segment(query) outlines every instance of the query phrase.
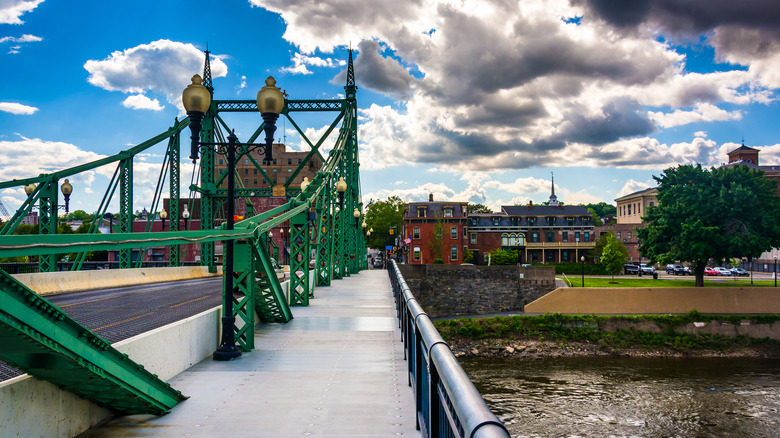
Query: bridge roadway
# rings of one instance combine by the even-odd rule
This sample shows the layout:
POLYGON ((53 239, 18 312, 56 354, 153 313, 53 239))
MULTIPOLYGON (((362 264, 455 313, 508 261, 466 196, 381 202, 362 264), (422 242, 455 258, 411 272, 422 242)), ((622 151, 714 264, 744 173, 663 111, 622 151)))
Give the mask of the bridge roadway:
MULTIPOLYGON (((47 296, 46 298, 68 314, 72 318, 111 343, 117 342, 165 325, 181 320, 220 305, 222 298, 222 277, 196 279, 95 290, 47 296)), ((0 381, 7 380, 23 373, 0 360, 0 381)))
POLYGON ((341 280, 334 280, 331 287, 318 287, 309 307, 293 307, 294 318, 290 323, 260 325, 255 336, 256 349, 231 362, 216 362, 208 358, 170 380, 172 385, 190 398, 176 406, 167 416, 136 415, 117 418, 85 432, 81 437, 180 437, 184 436, 279 437, 308 436, 355 437, 421 436, 415 425, 415 410, 412 390, 408 385, 403 349, 388 274, 382 270, 367 270, 341 280))

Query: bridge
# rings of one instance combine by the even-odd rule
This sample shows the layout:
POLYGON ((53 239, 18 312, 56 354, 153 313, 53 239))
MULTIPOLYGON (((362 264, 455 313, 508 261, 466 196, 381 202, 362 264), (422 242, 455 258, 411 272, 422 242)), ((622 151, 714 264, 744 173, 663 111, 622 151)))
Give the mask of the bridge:
POLYGON ((284 100, 278 113, 287 119, 311 150, 281 183, 269 175, 252 154, 255 139, 266 130, 265 156, 270 164, 275 116, 261 108, 264 102, 215 100, 207 50, 202 79, 207 105, 149 140, 114 155, 69 169, 0 183, 0 189, 23 189, 28 196, 0 230, 0 258, 19 257, 37 258, 39 275, 56 280, 67 273, 59 273, 58 254, 73 253, 70 270, 80 271, 90 251, 117 251, 119 267, 132 275, 144 264, 145 247, 167 247, 169 270, 184 265, 183 246, 197 244, 203 271, 219 274, 215 243, 224 243, 222 306, 143 335, 144 341, 111 344, 14 276, 0 270, 0 359, 55 388, 60 407, 34 392, 0 386, 0 403, 8 413, 9 394, 27 394, 28 411, 15 411, 15 421, 1 420, 2 436, 73 436, 110 416, 117 419, 88 433, 108 437, 124 429, 137 436, 204 434, 238 431, 254 435, 285 436, 299 433, 341 436, 349 432, 368 435, 415 434, 418 429, 425 436, 507 436, 504 427, 490 412, 407 287, 394 264, 388 271, 367 271, 365 237, 359 219, 363 212, 359 174, 356 87, 351 51, 343 100, 284 100), (88 234, 58 234, 59 187, 67 204, 71 189, 67 178, 105 166, 116 166, 113 175, 93 215, 88 234), (142 231, 134 230, 134 158, 161 144, 166 150, 150 210, 154 212, 169 199, 169 229, 154 230, 154 216, 147 218, 142 231), (230 113, 259 111, 265 120, 244 143, 239 143, 226 117, 230 113), (296 122, 297 112, 336 113, 321 139, 312 142, 296 122), (169 337, 150 363, 141 352, 171 333, 184 336, 177 343, 194 367, 164 375, 154 372, 180 361, 169 337), (199 161, 187 196, 182 196, 181 134, 188 126, 192 132, 191 159, 199 161), (289 227, 289 281, 281 283, 275 267, 279 252, 271 231, 282 224, 289 227), (235 187, 235 160, 251 161, 269 187, 235 187), (40 222, 36 236, 13 233, 36 207, 40 222), (114 220, 108 205, 118 202, 117 233, 99 234, 98 225, 105 219, 114 220), (323 164, 311 181, 296 184, 296 178, 316 156, 323 164), (258 211, 253 199, 273 197, 284 202, 264 211, 258 211), (56 416, 74 406, 85 419, 83 423, 56 416), (199 226, 185 219, 198 205, 199 226), (241 200, 245 217, 236 214, 234 199, 241 200), (216 165, 218 157, 229 158, 226 170, 216 165), (319 151, 325 143, 332 146, 326 158, 319 151), (216 363, 202 354, 203 349, 212 350, 216 363), (212 337, 215 325, 221 333, 212 337))

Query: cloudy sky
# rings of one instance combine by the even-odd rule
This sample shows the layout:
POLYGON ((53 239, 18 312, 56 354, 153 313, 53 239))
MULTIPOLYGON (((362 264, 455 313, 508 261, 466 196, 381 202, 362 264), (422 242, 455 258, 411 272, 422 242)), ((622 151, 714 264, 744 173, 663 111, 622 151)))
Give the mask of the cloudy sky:
MULTIPOLYGON (((115 154, 166 130, 182 114, 180 96, 191 75, 201 70, 207 42, 212 54, 215 94, 218 99, 253 99, 265 77, 272 74, 293 99, 332 98, 342 96, 348 47, 353 46, 359 91, 361 180, 364 199, 397 195, 408 201, 422 201, 432 192, 437 199, 477 202, 493 206, 547 200, 554 172, 557 198, 567 203, 610 202, 621 195, 648 187, 664 168, 689 163, 718 166, 740 142, 761 149, 762 164, 780 163, 780 130, 777 92, 780 87, 780 3, 761 0, 512 0, 324 0, 136 1, 130 2, 82 1, 0 0, 0 180, 32 176, 115 154)), ((93 212, 113 169, 103 169, 75 177, 72 205, 93 212)), ((137 159, 136 208, 150 201, 163 147, 137 159)), ((259 115, 242 114, 233 121, 242 140, 260 123, 259 115)), ((298 122, 313 136, 331 121, 314 115, 298 122)), ((278 132, 292 149, 306 149, 288 122, 278 132)), ((23 191, 8 189, 0 197, 10 209, 18 207, 23 191)))

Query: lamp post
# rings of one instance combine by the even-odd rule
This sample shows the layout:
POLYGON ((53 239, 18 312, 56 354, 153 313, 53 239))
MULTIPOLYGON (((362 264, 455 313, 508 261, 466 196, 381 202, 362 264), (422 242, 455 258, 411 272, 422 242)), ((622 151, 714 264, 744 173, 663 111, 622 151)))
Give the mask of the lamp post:
POLYGON ((777 256, 775 256, 774 259, 774 287, 777 287, 777 256))
POLYGON ((357 227, 359 223, 359 219, 361 214, 358 208, 356 207, 353 212, 353 216, 355 219, 355 226, 357 227))
MULTIPOLYGON (((227 143, 221 142, 211 143, 199 142, 201 123, 204 114, 211 105, 211 94, 202 84, 201 75, 193 75, 191 84, 183 91, 182 101, 191 122, 191 157, 193 164, 197 160, 200 146, 216 146, 218 154, 227 154, 227 180, 226 225, 227 230, 234 230, 235 198, 235 164, 237 147, 243 147, 247 154, 254 149, 264 150, 265 162, 270 164, 272 157, 273 135, 276 129, 275 123, 285 104, 284 94, 275 86, 276 80, 270 76, 265 80, 265 85, 257 94, 257 106, 263 119, 266 136, 264 144, 238 143, 234 131, 229 134, 227 143)), ((225 263, 224 267, 225 283, 225 291, 223 299, 222 334, 220 345, 213 355, 214 360, 224 361, 234 359, 242 356, 235 343, 235 317, 233 313, 234 273, 233 240, 227 240, 225 244, 225 263)))
POLYGON ((72 185, 70 184, 68 179, 65 179, 64 183, 61 186, 61 193, 63 194, 65 203, 65 211, 67 215, 69 212, 69 199, 73 189, 72 185))
POLYGON ((338 194, 339 198, 340 208, 343 209, 344 195, 347 188, 347 184, 343 177, 339 177, 339 181, 337 182, 336 187, 338 194))
POLYGON ((582 276, 582 286, 584 289, 584 267, 585 257, 583 256, 582 255, 580 259, 582 270, 581 268, 582 276))
POLYGON ((109 212, 104 215, 104 217, 109 219, 109 234, 112 233, 113 220, 114 216, 113 214, 109 212))
POLYGON ((168 215, 167 211, 163 208, 160 212, 159 215, 162 221, 162 229, 164 232, 165 226, 165 222, 168 216, 168 215))
POLYGON ((182 218, 184 219, 185 223, 185 231, 188 227, 188 221, 190 217, 190 213, 188 209, 188 205, 186 204, 183 205, 182 218))

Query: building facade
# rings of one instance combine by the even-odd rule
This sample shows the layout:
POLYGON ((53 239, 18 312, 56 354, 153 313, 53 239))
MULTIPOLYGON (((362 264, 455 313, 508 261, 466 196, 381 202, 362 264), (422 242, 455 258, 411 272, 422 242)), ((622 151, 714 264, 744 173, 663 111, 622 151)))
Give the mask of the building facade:
POLYGON ((499 249, 519 252, 518 263, 545 263, 576 262, 595 246, 596 238, 591 214, 585 207, 560 205, 534 205, 530 203, 524 206, 502 206, 501 213, 475 214, 469 215, 468 230, 468 248, 473 251, 475 260, 482 264, 487 263, 489 252, 499 249))
POLYGON ((657 195, 657 188, 648 188, 624 196, 616 199, 617 211, 616 223, 612 224, 606 224, 596 228, 597 238, 606 233, 611 233, 626 246, 629 254, 629 260, 637 262, 643 262, 648 261, 640 255, 639 250, 640 242, 637 235, 637 230, 645 226, 642 217, 648 208, 658 204, 657 195))
POLYGON ((467 228, 468 212, 467 202, 435 202, 431 193, 428 202, 409 203, 406 208, 400 234, 404 244, 405 262, 409 264, 433 264, 436 259, 440 259, 446 264, 463 264, 465 233, 467 228))

